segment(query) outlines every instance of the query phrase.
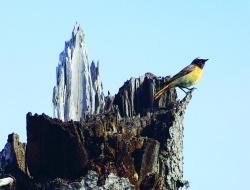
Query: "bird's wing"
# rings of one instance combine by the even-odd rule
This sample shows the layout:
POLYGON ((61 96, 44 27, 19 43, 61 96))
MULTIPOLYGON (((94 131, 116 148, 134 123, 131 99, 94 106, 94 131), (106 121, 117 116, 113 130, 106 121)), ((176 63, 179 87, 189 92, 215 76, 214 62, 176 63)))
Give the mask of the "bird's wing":
POLYGON ((171 83, 177 79, 193 71, 195 67, 195 66, 191 64, 189 65, 184 68, 178 73, 172 77, 171 78, 171 79, 164 84, 164 87, 155 94, 154 97, 155 100, 160 98, 162 94, 163 94, 168 90, 171 88, 171 83))
POLYGON ((185 75, 186 75, 194 70, 195 66, 192 64, 189 65, 182 69, 182 70, 172 77, 171 78, 167 83, 168 84, 169 84, 179 78, 185 75))

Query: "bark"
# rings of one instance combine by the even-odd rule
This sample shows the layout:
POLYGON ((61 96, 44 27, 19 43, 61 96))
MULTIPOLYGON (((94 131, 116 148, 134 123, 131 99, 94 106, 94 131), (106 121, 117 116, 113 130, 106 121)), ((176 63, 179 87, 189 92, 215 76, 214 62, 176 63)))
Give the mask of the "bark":
MULTIPOLYGON (((64 122, 58 119, 52 118, 44 114, 40 115, 27 113, 27 141, 24 167, 19 163, 20 170, 25 171, 31 182, 26 184, 26 189, 79 189, 83 188, 96 189, 104 189, 107 187, 117 189, 124 187, 128 189, 154 189, 179 190, 184 186, 183 175, 183 121, 186 108, 192 96, 192 92, 189 92, 181 101, 177 99, 176 89, 172 89, 156 102, 153 99, 153 94, 162 87, 169 77, 161 78, 157 77, 152 74, 147 73, 142 77, 128 80, 120 89, 113 99, 109 98, 109 108, 105 113, 95 115, 91 114, 86 116, 84 120, 80 121, 72 121, 64 122), (25 168, 28 167, 29 173, 25 168)), ((15 173, 9 172, 15 177, 15 173)), ((19 178, 16 178, 18 184, 19 178)))

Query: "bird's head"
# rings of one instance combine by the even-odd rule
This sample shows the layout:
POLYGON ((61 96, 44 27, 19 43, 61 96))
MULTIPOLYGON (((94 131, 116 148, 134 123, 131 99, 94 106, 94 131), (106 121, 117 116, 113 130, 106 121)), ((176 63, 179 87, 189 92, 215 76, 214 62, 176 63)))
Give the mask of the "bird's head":
POLYGON ((204 66, 206 61, 210 60, 208 59, 206 59, 198 57, 197 58, 193 60, 191 64, 196 65, 202 69, 204 66))

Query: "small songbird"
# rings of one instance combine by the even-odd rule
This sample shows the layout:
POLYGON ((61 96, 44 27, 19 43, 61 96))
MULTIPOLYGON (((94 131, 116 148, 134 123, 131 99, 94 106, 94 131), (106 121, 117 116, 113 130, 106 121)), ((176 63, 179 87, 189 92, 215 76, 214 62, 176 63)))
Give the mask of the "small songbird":
POLYGON ((192 89, 188 88, 196 83, 201 79, 204 65, 205 65, 205 62, 209 59, 205 59, 198 57, 192 61, 192 63, 183 69, 178 73, 172 77, 171 77, 169 81, 167 81, 163 88, 157 92, 154 96, 155 101, 156 100, 159 99, 162 95, 170 89, 176 87, 178 87, 186 93, 186 92, 184 89, 192 90, 193 88, 192 89))

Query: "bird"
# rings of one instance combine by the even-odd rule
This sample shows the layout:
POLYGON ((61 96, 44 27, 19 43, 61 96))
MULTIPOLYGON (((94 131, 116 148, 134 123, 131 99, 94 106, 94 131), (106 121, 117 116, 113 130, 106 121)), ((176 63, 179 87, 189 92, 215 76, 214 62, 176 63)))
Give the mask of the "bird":
POLYGON ((165 93, 170 89, 175 87, 179 87, 180 89, 186 93, 188 93, 183 89, 192 90, 195 88, 188 88, 190 87, 197 83, 201 79, 203 71, 203 68, 205 64, 205 62, 209 60, 210 59, 200 58, 202 57, 198 57, 194 59, 191 64, 182 69, 181 71, 172 77, 171 77, 169 81, 166 82, 163 88, 156 93, 155 92, 154 99, 155 100, 157 100, 165 93))

